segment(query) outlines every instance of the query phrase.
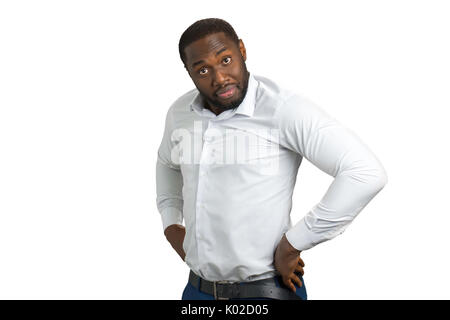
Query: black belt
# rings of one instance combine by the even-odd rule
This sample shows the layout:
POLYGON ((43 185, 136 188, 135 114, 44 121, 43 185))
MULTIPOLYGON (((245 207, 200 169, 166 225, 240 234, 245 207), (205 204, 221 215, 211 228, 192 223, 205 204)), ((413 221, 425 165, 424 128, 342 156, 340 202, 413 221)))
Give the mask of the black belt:
POLYGON ((222 281, 208 281, 198 276, 191 271, 189 275, 189 283, 202 292, 211 295, 213 295, 216 300, 226 300, 234 298, 267 298, 279 300, 302 300, 298 295, 286 288, 276 287, 275 279, 273 278, 266 279, 249 282, 237 282, 233 283, 222 281))

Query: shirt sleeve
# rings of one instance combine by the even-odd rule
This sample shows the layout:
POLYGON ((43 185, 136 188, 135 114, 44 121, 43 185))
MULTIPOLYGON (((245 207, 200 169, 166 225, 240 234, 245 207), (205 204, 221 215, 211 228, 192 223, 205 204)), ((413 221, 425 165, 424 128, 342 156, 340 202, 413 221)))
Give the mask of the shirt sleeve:
POLYGON ((156 200, 158 210, 161 214, 163 229, 164 230, 169 226, 173 224, 182 224, 183 218, 183 198, 182 193, 183 183, 183 179, 179 164, 179 162, 172 158, 172 150, 174 150, 175 144, 171 141, 171 136, 173 129, 173 122, 172 111, 170 108, 166 117, 164 134, 158 152, 156 167, 156 186, 157 196, 156 200))
POLYGON ((297 95, 293 95, 284 102, 277 111, 277 119, 280 131, 280 145, 298 153, 321 170, 334 177, 333 181, 323 197, 307 214, 286 233, 289 243, 298 250, 306 250, 320 243, 331 239, 342 233, 359 213, 369 202, 387 183, 387 176, 385 170, 377 158, 371 151, 353 132, 346 128, 319 107, 307 99, 297 95))

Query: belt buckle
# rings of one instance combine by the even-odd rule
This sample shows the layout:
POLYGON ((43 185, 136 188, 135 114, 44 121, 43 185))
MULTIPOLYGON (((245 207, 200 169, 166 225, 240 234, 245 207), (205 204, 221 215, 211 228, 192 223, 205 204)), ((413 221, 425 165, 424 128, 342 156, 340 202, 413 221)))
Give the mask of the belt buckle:
POLYGON ((217 284, 230 284, 233 282, 227 281, 214 281, 213 284, 213 289, 214 299, 217 300, 230 300, 230 298, 220 297, 218 296, 217 291, 217 284))

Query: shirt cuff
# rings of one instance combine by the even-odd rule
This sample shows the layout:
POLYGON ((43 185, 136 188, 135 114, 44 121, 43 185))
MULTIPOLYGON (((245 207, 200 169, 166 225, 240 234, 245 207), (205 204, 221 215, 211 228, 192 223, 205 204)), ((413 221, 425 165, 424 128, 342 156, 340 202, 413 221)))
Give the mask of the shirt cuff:
POLYGON ((162 222, 163 226, 163 231, 169 226, 174 224, 178 224, 182 226, 183 216, 182 212, 178 209, 174 207, 168 207, 164 209, 163 209, 161 213, 162 222))
POLYGON ((294 248, 300 251, 303 251, 311 248, 328 239, 325 239, 319 235, 311 231, 307 226, 305 222, 305 218, 303 218, 293 227, 285 234, 288 241, 294 248))

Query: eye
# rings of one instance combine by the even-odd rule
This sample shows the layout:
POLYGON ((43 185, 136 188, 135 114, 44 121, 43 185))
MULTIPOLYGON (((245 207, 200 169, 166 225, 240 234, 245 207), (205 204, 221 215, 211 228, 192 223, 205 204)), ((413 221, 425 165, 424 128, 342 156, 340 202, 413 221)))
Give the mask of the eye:
POLYGON ((205 75, 208 71, 206 68, 202 68, 199 70, 199 74, 201 75, 205 75))
POLYGON ((223 61, 226 65, 227 64, 231 63, 231 57, 227 57, 223 59, 223 61))

